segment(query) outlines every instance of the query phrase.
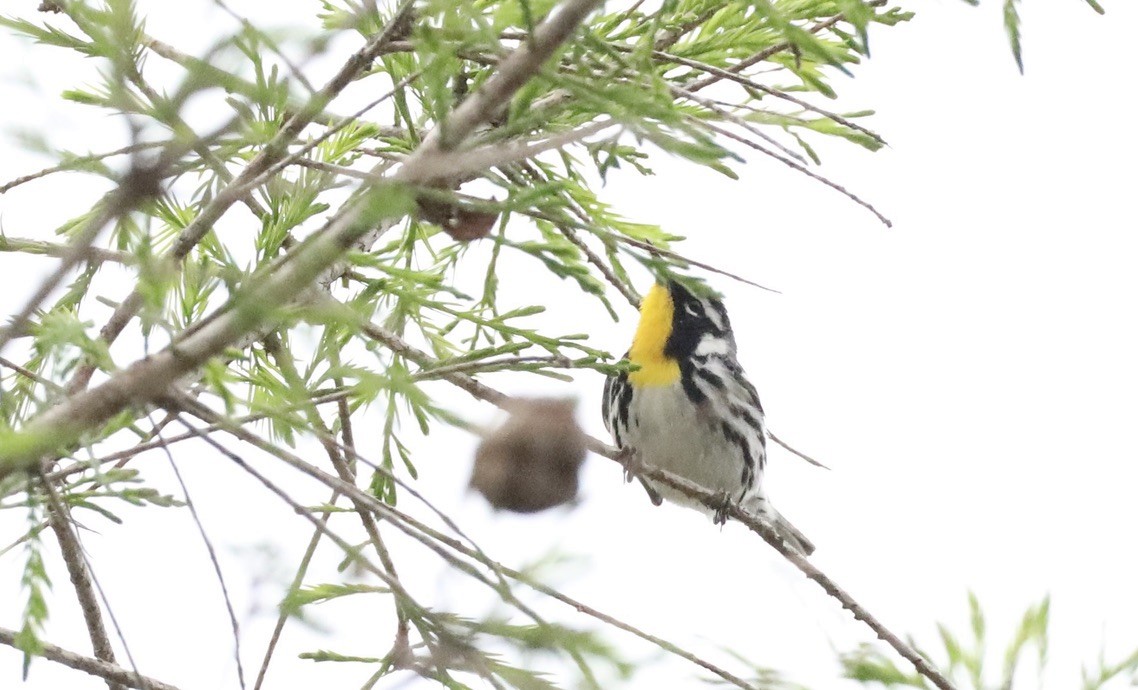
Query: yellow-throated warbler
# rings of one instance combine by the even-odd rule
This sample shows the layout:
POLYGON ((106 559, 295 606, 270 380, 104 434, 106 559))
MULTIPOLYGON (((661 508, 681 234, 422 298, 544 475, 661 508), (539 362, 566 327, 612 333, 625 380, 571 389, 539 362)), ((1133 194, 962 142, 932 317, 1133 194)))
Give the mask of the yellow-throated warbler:
MULTIPOLYGON (((671 472, 725 496, 769 524, 789 545, 808 556, 815 547, 773 508, 761 488, 766 458, 766 435, 763 410, 756 391, 737 360, 734 335, 721 299, 698 296, 677 282, 654 285, 641 303, 640 318, 627 359, 639 369, 607 378, 603 403, 603 419, 618 448, 633 451, 642 462, 671 472)), ((654 503, 659 504, 662 499, 708 511, 703 504, 674 489, 649 480, 644 483, 654 503)), ((718 522, 725 519, 721 513, 715 514, 718 522)))

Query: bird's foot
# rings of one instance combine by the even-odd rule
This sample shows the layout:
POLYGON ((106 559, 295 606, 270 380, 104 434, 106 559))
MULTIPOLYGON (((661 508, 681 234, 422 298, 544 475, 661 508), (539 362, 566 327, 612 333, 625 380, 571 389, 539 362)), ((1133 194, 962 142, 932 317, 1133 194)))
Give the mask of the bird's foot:
POLYGON ((639 474, 643 467, 643 463, 637 453, 630 447, 621 448, 614 459, 623 467, 624 482, 628 483, 632 482, 639 474))
POLYGON ((717 491, 709 506, 713 511, 713 522, 717 525, 723 525, 727 522, 731 508, 733 504, 730 494, 726 491, 717 491))

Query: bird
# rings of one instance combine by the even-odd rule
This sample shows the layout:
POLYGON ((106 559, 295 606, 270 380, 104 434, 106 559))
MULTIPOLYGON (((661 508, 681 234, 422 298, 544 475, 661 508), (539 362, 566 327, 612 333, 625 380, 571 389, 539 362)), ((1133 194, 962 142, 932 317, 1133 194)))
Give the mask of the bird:
POLYGON ((765 416, 757 392, 738 361, 736 340, 723 301, 705 289, 699 294, 671 277, 653 285, 641 302, 639 320, 626 359, 634 366, 609 375, 605 382, 602 405, 604 423, 622 456, 633 455, 637 462, 663 469, 721 495, 725 505, 717 511, 676 489, 642 477, 641 481, 656 506, 664 500, 710 513, 718 524, 725 522, 727 501, 732 501, 770 526, 786 545, 808 557, 814 550, 813 544, 772 506, 763 488, 763 476, 767 457, 765 416))

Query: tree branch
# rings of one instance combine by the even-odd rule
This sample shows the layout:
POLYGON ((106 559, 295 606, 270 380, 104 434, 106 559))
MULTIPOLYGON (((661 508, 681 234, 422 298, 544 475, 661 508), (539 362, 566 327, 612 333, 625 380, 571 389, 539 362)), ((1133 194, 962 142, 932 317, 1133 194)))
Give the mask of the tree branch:
MULTIPOLYGON (((49 523, 55 535, 83 616, 95 656, 99 661, 114 665, 116 661, 113 649, 102 618, 102 614, 94 588, 91 575, 78 538, 72 528, 70 511, 53 486, 44 480, 43 487, 48 499, 47 510, 49 523)), ((121 685, 116 681, 108 679, 108 690, 121 690, 121 685)))
MULTIPOLYGON (((792 43, 784 42, 767 48, 731 66, 727 71, 734 73, 738 73, 781 52, 793 49, 792 43)), ((816 34, 845 20, 845 14, 839 13, 810 27, 807 31, 816 34)), ((714 74, 710 74, 706 77, 690 84, 686 87, 693 92, 701 90, 721 80, 722 77, 714 74)), ((872 7, 881 7, 887 4, 887 0, 870 0, 866 4, 872 7)))
MULTIPOLYGON (((469 564, 458 560, 441 550, 440 544, 478 561, 502 577, 507 576, 595 618, 614 625, 710 671, 736 686, 750 690, 752 686, 736 676, 677 646, 604 614, 533 580, 521 573, 500 564, 486 556, 480 549, 468 547, 460 542, 427 526, 350 483, 326 473, 288 452, 235 425, 227 425, 214 412, 192 400, 172 400, 173 404, 184 404, 188 412, 208 423, 218 425, 236 438, 278 458, 286 464, 362 505, 370 512, 387 521, 443 558, 447 563, 492 588, 505 600, 533 619, 538 625, 547 626, 544 620, 517 599, 503 582, 499 588, 487 578, 472 570, 469 564)), ((424 498, 386 470, 344 447, 345 451, 394 480, 420 500, 424 498)), ((458 531, 451 520, 428 504, 446 522, 458 531)), ((584 662, 579 660, 578 665, 585 673, 584 662)), ((572 650, 567 650, 572 657, 577 654, 572 650)), ((326 528, 316 528, 326 534, 326 528)), ((305 515, 311 522, 314 516, 305 515)), ((455 377, 468 378, 463 374, 455 377)))
MULTIPOLYGON (((179 690, 176 686, 144 676, 111 663, 88 657, 64 649, 53 644, 43 642, 42 656, 49 660, 120 685, 141 690, 179 690)), ((0 627, 0 643, 15 648, 16 631, 0 627)))
MULTIPOLYGON (((955 690, 954 686, 918 652, 887 628, 829 577, 795 550, 785 545, 771 526, 732 503, 727 514, 757 534, 809 579, 814 581, 830 596, 834 598, 858 620, 863 622, 881 639, 912 664, 921 675, 927 678, 940 690, 955 690)), ((643 464, 638 474, 675 489, 713 509, 721 508, 724 502, 721 495, 664 470, 643 464)), ((429 366, 434 358, 412 346, 381 327, 372 324, 365 328, 365 333, 421 366, 429 366)), ((501 408, 505 407, 510 397, 477 381, 468 375, 456 373, 441 377, 476 397, 501 408)), ((620 451, 597 439, 591 437, 588 441, 589 450, 599 455, 619 462, 620 451)))
MULTIPOLYGON (((75 394, 27 423, 21 431, 8 435, 0 451, 0 479, 13 472, 32 469, 41 457, 77 440, 82 433, 100 425, 130 405, 155 399, 166 393, 168 386, 245 336, 281 318, 270 307, 288 304, 321 277, 349 247, 365 237, 376 237, 375 221, 359 222, 362 216, 385 197, 386 185, 373 185, 339 216, 277 264, 259 273, 222 308, 162 351, 115 374, 97 388, 75 394)), ((444 173, 447 154, 442 150, 444 129, 449 130, 447 145, 453 145, 483 120, 508 100, 600 0, 568 0, 538 27, 533 40, 519 47, 504 60, 498 72, 457 108, 449 122, 433 131, 396 174, 393 183, 422 184, 444 173)))
MULTIPOLYGON (((218 193, 176 237, 166 259, 175 263, 182 261, 233 204, 245 196, 244 186, 286 155, 288 144, 294 140, 308 124, 322 112, 325 106, 372 63, 386 44, 397 36, 403 22, 410 14, 413 2, 405 0, 385 29, 374 37, 362 48, 351 56, 322 89, 311 97, 300 110, 290 117, 278 133, 246 167, 218 193)), ((110 346, 143 306, 143 294, 136 288, 119 305, 100 331, 100 338, 110 346)), ((68 385, 68 391, 77 392, 86 387, 96 368, 92 362, 78 368, 68 385)), ((0 461, 0 476, 3 476, 3 463, 0 461)))

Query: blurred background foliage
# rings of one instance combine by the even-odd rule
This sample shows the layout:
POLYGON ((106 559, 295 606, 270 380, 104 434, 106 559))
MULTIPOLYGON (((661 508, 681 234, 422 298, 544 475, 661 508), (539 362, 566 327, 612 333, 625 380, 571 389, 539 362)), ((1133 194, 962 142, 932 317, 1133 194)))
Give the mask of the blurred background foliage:
MULTIPOLYGON (((44 567, 42 534, 58 511, 118 523, 121 506, 191 506, 191 500, 149 487, 140 457, 207 434, 232 435, 285 462, 302 441, 320 443, 338 472, 350 464, 368 495, 307 508, 317 518, 348 510, 381 517, 499 596, 501 608, 487 613, 433 610, 402 589, 375 533, 343 541, 343 571, 359 566, 364 545, 377 551, 379 583, 306 582, 303 562, 282 606, 282 620, 305 617, 307 608, 347 596, 391 600, 396 641, 389 652, 368 658, 322 649, 308 659, 366 665, 372 683, 407 667, 448 687, 464 687, 475 676, 496 687, 610 686, 636 672, 604 626, 583 630, 547 620, 512 591, 519 583, 555 599, 542 568, 510 570, 464 542, 460 527, 441 518, 426 526, 404 512, 417 470, 413 438, 438 423, 471 426, 437 382, 504 372, 563 379, 577 369, 612 372, 619 358, 590 344, 586 325, 566 317, 554 332, 533 325, 545 306, 499 290, 498 268, 508 255, 555 276, 613 316, 635 304, 646 274, 689 269, 677 236, 627 217, 604 194, 604 179, 617 172, 651 176, 654 157, 670 155, 732 178, 747 156, 767 156, 889 223, 871 204, 821 173, 817 141, 835 138, 874 152, 886 143, 867 123, 873 111, 841 104, 832 75, 851 74, 869 53, 873 33, 909 20, 915 4, 882 0, 669 0, 604 4, 462 147, 498 155, 497 163, 460 171, 433 187, 389 192, 384 211, 401 219, 378 228, 320 282, 325 298, 254 306, 273 313, 279 327, 234 347, 180 386, 201 403, 197 426, 176 434, 162 430, 180 417, 140 407, 123 411, 45 464, 43 477, 0 472, 0 511, 24 517, 24 530, 0 555, 24 560, 22 582, 8 586, 25 604, 15 644, 29 662, 43 647, 54 581, 44 567), (370 460, 353 448, 351 420, 369 408, 381 410, 379 456, 370 460), (502 157, 509 146, 532 153, 502 157)), ((71 56, 78 79, 60 97, 89 109, 92 121, 112 116, 124 123, 121 140, 95 141, 83 152, 57 146, 50 131, 20 132, 22 145, 50 159, 52 165, 2 185, 5 195, 25 185, 52 185, 55 194, 92 189, 83 214, 20 236, 0 235, 0 252, 70 261, 45 297, 5 331, 0 423, 11 439, 44 409, 190 332, 323 227, 447 123, 456 106, 479 90, 557 4, 549 0, 424 0, 414 3, 323 0, 306 33, 280 30, 257 12, 241 15, 219 1, 235 27, 197 55, 148 33, 142 4, 130 0, 70 1, 6 9, 0 27, 71 56), (310 81, 307 65, 344 64, 325 86, 310 81), (377 46, 376 59, 357 65, 342 47, 377 46)), ((1015 638, 1003 646, 985 637, 985 620, 974 598, 969 642, 942 627, 938 662, 965 688, 1031 687, 1023 668, 1045 666, 1048 601, 1027 611, 1015 638)), ((927 687, 872 646, 842 657, 846 677, 872 685, 927 687)), ((1086 689, 1133 676, 1138 656, 1087 671, 1086 689)), ((1005 25, 1015 60, 1023 67, 1018 1, 1004 2, 1005 25)), ((741 687, 798 687, 739 658, 755 675, 741 687)))

